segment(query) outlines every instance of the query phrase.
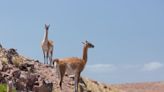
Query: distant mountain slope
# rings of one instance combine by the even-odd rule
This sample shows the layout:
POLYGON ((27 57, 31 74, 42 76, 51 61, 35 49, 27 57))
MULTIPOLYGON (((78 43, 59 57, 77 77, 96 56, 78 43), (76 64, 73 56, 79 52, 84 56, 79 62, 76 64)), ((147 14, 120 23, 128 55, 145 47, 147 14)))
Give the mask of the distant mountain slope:
POLYGON ((124 84, 114 85, 115 87, 121 90, 123 90, 123 92, 164 92, 164 82, 146 82, 142 83, 130 83, 124 84))

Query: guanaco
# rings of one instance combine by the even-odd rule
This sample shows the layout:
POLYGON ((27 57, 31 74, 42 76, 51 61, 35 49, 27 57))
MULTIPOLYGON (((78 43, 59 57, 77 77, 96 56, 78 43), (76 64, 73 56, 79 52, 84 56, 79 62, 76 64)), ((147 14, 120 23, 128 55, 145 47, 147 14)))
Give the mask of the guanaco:
POLYGON ((78 92, 78 86, 80 75, 84 68, 87 62, 87 57, 88 59, 87 54, 88 48, 94 48, 94 44, 93 46, 90 42, 86 41, 81 43, 85 44, 84 45, 83 50, 83 54, 82 58, 72 57, 70 58, 56 59, 53 60, 53 64, 57 65, 56 66, 57 73, 58 73, 60 77, 60 81, 59 85, 62 90, 62 86, 63 78, 65 74, 66 70, 72 70, 70 71, 74 74, 75 84, 74 82, 75 90, 73 91, 78 92))
POLYGON ((48 59, 49 57, 50 64, 51 66, 53 54, 53 49, 54 45, 53 47, 53 41, 49 40, 48 38, 48 34, 49 26, 51 25, 46 25, 45 23, 45 32, 43 40, 41 44, 42 49, 44 57, 44 65, 45 63, 48 64, 48 59))

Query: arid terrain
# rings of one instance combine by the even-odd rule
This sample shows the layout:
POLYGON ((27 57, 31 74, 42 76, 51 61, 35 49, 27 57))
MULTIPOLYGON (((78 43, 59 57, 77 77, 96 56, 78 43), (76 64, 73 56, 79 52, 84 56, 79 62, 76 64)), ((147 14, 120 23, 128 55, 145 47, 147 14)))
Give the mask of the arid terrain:
POLYGON ((123 84, 115 85, 113 86, 123 91, 124 92, 164 92, 164 82, 146 82, 142 83, 131 83, 123 84))
MULTIPOLYGON (((40 61, 38 60, 27 58, 23 56, 20 55, 16 50, 12 48, 8 49, 1 47, 0 48, 0 84, 7 84, 9 89, 10 88, 15 89, 19 92, 69 92, 74 92, 74 84, 73 77, 70 77, 69 75, 69 71, 64 77, 63 86, 62 91, 61 90, 59 86, 59 79, 54 67, 40 63, 40 61)), ((136 83, 118 84, 114 84, 116 85, 111 84, 107 84, 101 83, 97 81, 82 77, 81 77, 79 85, 79 92, 164 92, 164 82, 156 82, 140 83, 136 83)))
MULTIPOLYGON (((69 70, 68 72, 64 77, 63 85, 62 90, 60 89, 59 84, 59 80, 58 75, 55 70, 56 70, 55 67, 50 66, 45 64, 40 63, 40 62, 41 61, 28 58, 25 57, 19 54, 16 49, 12 48, 8 49, 1 47, 0 48, 0 84, 7 84, 7 87, 13 89, 14 89, 19 92, 62 92, 73 92, 74 90, 74 78, 69 76, 69 70)), ((117 89, 111 86, 97 82, 98 81, 90 80, 91 79, 81 77, 80 79, 79 88, 79 92, 119 92, 117 89)))

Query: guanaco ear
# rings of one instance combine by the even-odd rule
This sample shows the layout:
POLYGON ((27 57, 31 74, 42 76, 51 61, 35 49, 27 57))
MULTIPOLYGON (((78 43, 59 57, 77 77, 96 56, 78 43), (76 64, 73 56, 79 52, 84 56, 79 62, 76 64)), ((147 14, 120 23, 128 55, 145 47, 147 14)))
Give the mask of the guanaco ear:
POLYGON ((50 25, 45 24, 45 27, 49 27, 51 25, 49 24, 50 25))
POLYGON ((50 23, 47 27, 49 28, 50 27, 50 23))
POLYGON ((85 42, 82 42, 82 44, 85 44, 85 42))
POLYGON ((88 43, 87 39, 85 42, 86 43, 88 43))
POLYGON ((51 24, 47 25, 45 23, 45 29, 48 30, 50 25, 51 24))

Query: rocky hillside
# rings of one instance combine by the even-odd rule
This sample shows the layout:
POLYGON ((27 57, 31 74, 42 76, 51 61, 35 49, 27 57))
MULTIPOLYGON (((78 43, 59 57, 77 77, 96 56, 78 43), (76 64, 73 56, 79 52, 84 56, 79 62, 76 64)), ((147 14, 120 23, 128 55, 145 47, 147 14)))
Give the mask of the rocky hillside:
MULTIPOLYGON (((69 77, 68 74, 65 75, 64 80, 63 87, 62 91, 60 89, 58 84, 59 82, 58 77, 55 71, 55 68, 44 64, 40 63, 40 61, 28 58, 25 57, 20 55, 14 48, 6 49, 1 46, 0 47, 0 84, 7 84, 8 90, 13 89, 15 89, 17 92, 73 92, 74 86, 73 78, 69 77)), ((80 79, 79 88, 79 92, 120 92, 115 87, 100 83, 96 81, 87 79, 88 78, 82 78, 80 79)))
MULTIPOLYGON (((1 44, 0 47, 0 92, 5 92, 7 91, 2 91, 2 88, 6 90, 7 89, 8 90, 12 89, 13 90, 12 92, 73 92, 74 87, 74 83, 73 78, 69 76, 69 73, 66 74, 64 78, 63 87, 62 91, 61 91, 58 82, 59 84, 59 79, 56 72, 56 69, 47 65, 40 63, 40 61, 33 59, 27 58, 17 53, 16 49, 11 48, 9 49, 2 48, 1 44), (7 85, 7 88, 3 86, 1 85, 7 85)), ((133 83, 109 85, 101 83, 97 81, 82 77, 80 80, 79 87, 79 92, 164 92, 164 82, 156 82, 138 83, 133 83)))

